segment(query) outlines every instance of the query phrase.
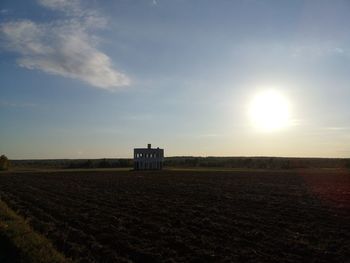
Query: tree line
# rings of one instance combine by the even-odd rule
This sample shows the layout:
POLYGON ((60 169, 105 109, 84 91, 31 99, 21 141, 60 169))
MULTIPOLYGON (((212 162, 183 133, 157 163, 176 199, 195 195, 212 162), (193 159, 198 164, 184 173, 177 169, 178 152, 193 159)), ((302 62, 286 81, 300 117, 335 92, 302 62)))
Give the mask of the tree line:
MULTIPOLYGON (((287 169, 310 168, 350 168, 350 159, 340 158, 295 158, 273 157, 166 157, 164 160, 164 167, 175 167, 194 168, 198 167, 207 168, 238 168, 261 169, 287 169)), ((82 168, 86 169, 91 168, 133 168, 133 159, 129 158, 103 158, 101 159, 67 159, 45 160, 11 160, 11 167, 16 168, 21 168, 60 169, 77 169, 82 168)), ((2 155, 0 159, 0 169, 5 170, 9 168, 10 163, 6 156, 2 155)))
POLYGON ((164 166, 171 167, 192 167, 215 168, 241 168, 264 169, 287 169, 310 168, 342 168, 346 167, 350 168, 350 159, 334 158, 300 158, 278 157, 169 157, 165 159, 164 166))

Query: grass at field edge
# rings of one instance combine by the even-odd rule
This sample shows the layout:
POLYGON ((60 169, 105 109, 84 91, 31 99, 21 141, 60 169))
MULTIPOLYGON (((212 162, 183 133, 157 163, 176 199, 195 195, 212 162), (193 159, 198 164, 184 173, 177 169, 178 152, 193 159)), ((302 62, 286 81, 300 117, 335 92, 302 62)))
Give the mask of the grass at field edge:
POLYGON ((55 249, 49 240, 37 233, 27 224, 25 220, 8 207, 1 199, 0 201, 0 262, 6 263, 8 262, 15 263, 19 262, 32 263, 53 263, 74 262, 71 260, 66 258, 55 249))

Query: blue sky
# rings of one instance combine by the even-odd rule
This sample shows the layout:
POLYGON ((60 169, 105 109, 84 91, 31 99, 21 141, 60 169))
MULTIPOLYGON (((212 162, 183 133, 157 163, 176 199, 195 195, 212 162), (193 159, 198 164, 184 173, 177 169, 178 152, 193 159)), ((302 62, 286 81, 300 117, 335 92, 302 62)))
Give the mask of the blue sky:
POLYGON ((48 0, 28 1, 2 0, 0 4, 0 152, 11 158, 82 158, 131 157, 133 147, 141 147, 148 143, 165 148, 165 155, 236 156, 293 156, 350 157, 350 62, 349 1, 273 1, 263 0, 229 1, 153 0, 86 1, 48 0), (272 88, 283 94, 290 101, 291 126, 268 133, 252 127, 249 120, 247 106, 252 97, 264 88, 272 88))

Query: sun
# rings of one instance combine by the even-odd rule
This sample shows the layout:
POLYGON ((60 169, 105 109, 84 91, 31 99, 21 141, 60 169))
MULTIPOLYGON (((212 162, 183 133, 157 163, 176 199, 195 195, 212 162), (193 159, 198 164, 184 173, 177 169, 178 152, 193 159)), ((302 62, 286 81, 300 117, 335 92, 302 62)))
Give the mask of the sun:
POLYGON ((275 90, 265 90, 255 95, 249 105, 249 115, 253 126, 259 130, 268 132, 273 131, 279 130, 286 127, 290 124, 290 107, 289 102, 282 94, 275 90))

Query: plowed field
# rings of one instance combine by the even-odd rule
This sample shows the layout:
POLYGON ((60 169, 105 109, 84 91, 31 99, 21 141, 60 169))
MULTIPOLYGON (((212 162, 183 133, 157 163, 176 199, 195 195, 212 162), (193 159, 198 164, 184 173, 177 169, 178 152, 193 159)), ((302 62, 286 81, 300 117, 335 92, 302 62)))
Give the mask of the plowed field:
POLYGON ((0 174, 0 197, 13 209, 26 218, 33 228, 50 239, 60 252, 80 262, 350 262, 350 172, 338 170, 302 170, 296 171, 178 171, 143 172, 124 171, 21 173, 0 174))

